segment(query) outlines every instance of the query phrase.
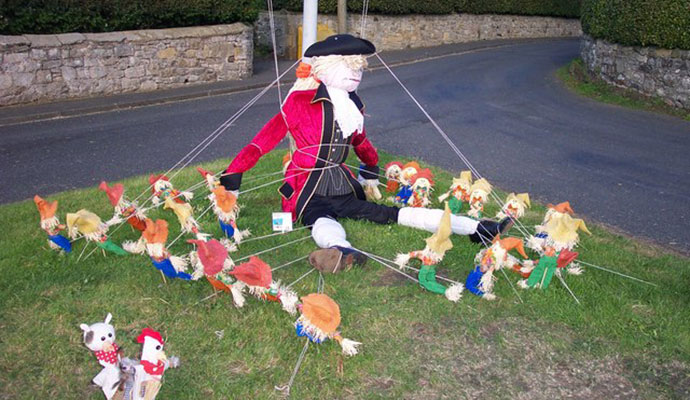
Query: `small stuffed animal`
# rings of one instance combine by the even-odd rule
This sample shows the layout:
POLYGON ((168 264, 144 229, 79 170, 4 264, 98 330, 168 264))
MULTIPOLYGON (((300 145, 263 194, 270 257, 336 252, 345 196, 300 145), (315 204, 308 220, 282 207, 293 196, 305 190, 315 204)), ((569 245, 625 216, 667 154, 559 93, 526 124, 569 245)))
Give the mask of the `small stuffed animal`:
POLYGON ((400 179, 400 185, 399 190, 394 199, 394 203, 402 205, 407 205, 409 200, 412 195, 412 186, 411 188, 413 178, 421 168, 417 162, 412 161, 405 164, 400 174, 399 181, 400 179))
POLYGON ((459 178, 454 178, 449 190, 438 198, 439 202, 443 202, 450 197, 449 202, 450 211, 455 215, 459 215, 461 213, 463 204, 469 202, 470 191, 472 183, 472 175, 471 171, 467 170, 461 172, 459 178))
POLYGON ((105 398, 109 400, 113 398, 120 384, 121 373, 119 348, 115 342, 116 337, 114 328, 110 323, 112 316, 109 312, 104 321, 90 325, 82 324, 80 326, 84 334, 84 343, 88 349, 92 351, 98 360, 103 369, 93 378, 92 382, 102 388, 105 398))
POLYGON ((411 185, 412 191, 411 204, 408 202, 412 207, 427 207, 431 202, 430 198, 434 183, 433 179, 434 177, 432 172, 427 168, 421 170, 412 178, 411 185))
POLYGON ((170 368, 177 368, 179 365, 179 360, 176 356, 168 359, 163 350, 164 342, 160 333, 149 328, 144 328, 141 333, 137 338, 137 342, 143 344, 140 364, 135 366, 134 400, 154 400, 160 389, 164 372, 170 368))
POLYGON ((478 219, 482 218, 482 216, 484 209, 484 205, 487 201, 488 197, 492 190, 491 186, 487 180, 482 178, 475 181, 471 188, 470 199, 470 209, 468 212, 468 216, 478 219))
POLYGON ((385 165, 385 176, 387 180, 386 188, 386 192, 391 193, 395 193, 398 191, 403 164, 398 161, 393 161, 385 165))

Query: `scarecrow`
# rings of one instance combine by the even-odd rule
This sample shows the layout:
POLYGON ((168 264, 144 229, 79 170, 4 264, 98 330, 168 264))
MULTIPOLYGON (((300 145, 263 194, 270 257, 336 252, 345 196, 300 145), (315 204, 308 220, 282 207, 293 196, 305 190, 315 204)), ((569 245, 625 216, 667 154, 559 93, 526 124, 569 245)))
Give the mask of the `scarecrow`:
POLYGON ((40 216, 40 226, 48 234, 48 243, 51 248, 59 251, 61 250, 68 253, 71 252, 71 244, 70 240, 60 234, 60 231, 64 230, 65 226, 60 224, 59 220, 55 215, 57 211, 58 203, 57 201, 50 202, 45 200, 36 194, 34 200, 40 216))
POLYGON ((500 219, 504 218, 509 217, 516 220, 524 216, 526 209, 527 208, 531 207, 530 201, 528 193, 521 193, 516 195, 515 193, 510 193, 507 197, 504 205, 500 211, 496 214, 496 218, 500 219))
POLYGON ((115 216, 108 221, 104 222, 95 214, 87 210, 83 209, 75 213, 68 213, 66 216, 68 231, 71 238, 74 239, 81 233, 86 241, 94 243, 103 250, 119 255, 127 255, 128 253, 119 246, 111 241, 108 237, 108 231, 110 227, 122 221, 118 216, 115 216))
POLYGON ((102 181, 99 186, 98 189, 105 192, 111 204, 114 208, 114 215, 118 217, 126 220, 131 227, 139 231, 144 231, 146 227, 145 222, 145 214, 138 208, 136 203, 128 200, 124 196, 124 186, 120 183, 109 186, 106 181, 102 181))
POLYGON ((541 254, 549 247, 553 247, 556 252, 564 249, 571 250, 576 246, 579 241, 579 230, 591 235, 583 219, 571 217, 575 213, 568 202, 564 202, 557 205, 547 204, 548 210, 544 217, 542 224, 535 226, 536 234, 532 236, 528 239, 528 246, 541 254))
POLYGON ((500 236, 496 236, 491 246, 482 250, 476 255, 475 260, 476 265, 473 271, 471 271, 466 280, 465 286, 470 292, 487 300, 494 300, 496 297, 493 291, 495 278, 492 273, 503 268, 512 268, 516 261, 508 252, 514 249, 525 259, 529 258, 525 253, 522 239, 511 237, 501 239, 500 236))
POLYGON ((492 190, 492 187, 486 179, 482 178, 475 181, 470 188, 470 198, 469 203, 470 209, 467 214, 470 217, 478 219, 482 218, 485 203, 488 201, 488 197, 492 190))
POLYGON ((426 168, 419 171, 413 178, 411 182, 412 194, 410 207, 426 207, 432 203, 430 199, 434 184, 433 177, 433 173, 427 168, 426 168))
POLYGON ((258 257, 252 255, 248 262, 236 266, 228 273, 234 276, 237 280, 236 285, 242 293, 246 288, 250 294, 260 299, 280 302, 284 310, 293 315, 296 313, 296 307, 298 300, 297 295, 291 290, 281 287, 279 283, 273 281, 271 267, 258 257))
POLYGON ((556 252, 555 248, 549 246, 532 271, 527 279, 518 281, 518 286, 525 289, 538 287, 542 289, 547 289, 553 277, 553 273, 560 273, 558 270, 565 268, 573 262, 578 256, 578 252, 572 252, 566 249, 556 252))
POLYGON ((424 249, 419 251, 414 251, 407 254, 399 254, 396 258, 396 264, 402 268, 407 266, 409 260, 415 258, 421 261, 422 265, 418 275, 419 282, 422 287, 432 292, 443 295, 449 300, 455 302, 459 301, 464 288, 462 284, 453 284, 447 288, 436 281, 436 266, 443 258, 446 252, 453 247, 450 237, 452 233, 450 224, 451 220, 451 212, 446 202, 445 210, 440 222, 438 231, 430 237, 426 239, 426 245, 424 249))
POLYGON ((451 212, 455 215, 461 214, 463 203, 469 203, 469 196, 472 183, 472 174, 470 170, 460 172, 459 178, 453 178, 453 180, 449 190, 438 198, 439 202, 442 202, 449 198, 449 205, 451 212))
POLYGON ((161 273, 170 278, 179 278, 185 280, 191 280, 192 276, 185 272, 189 260, 185 257, 172 256, 166 247, 168 235, 168 225, 167 221, 160 219, 154 221, 148 218, 145 221, 146 228, 142 233, 141 238, 136 242, 124 242, 123 246, 127 252, 141 254, 145 252, 149 255, 154 267, 162 272, 161 273))
POLYGON ((386 192, 391 193, 397 193, 399 187, 400 181, 400 177, 402 170, 403 164, 398 161, 393 161, 385 165, 385 178, 387 179, 386 188, 386 192))
MULTIPOLYGON (((309 258, 313 266, 322 271, 343 269, 354 264, 362 264, 367 260, 363 254, 354 250, 346 238, 346 232, 337 219, 344 218, 363 219, 382 224, 396 223, 436 233, 443 211, 439 209, 409 208, 400 209, 366 201, 363 186, 378 186, 378 153, 367 137, 364 127, 364 106, 356 91, 367 63, 365 56, 377 51, 371 42, 346 34, 339 34, 315 43, 306 50, 305 57, 310 57, 311 67, 301 66, 298 72, 300 76, 288 94, 281 109, 239 153, 230 164, 219 181, 229 191, 239 191, 243 173, 252 168, 263 155, 271 151, 289 132, 294 142, 295 148, 287 168, 283 185, 279 188, 283 210, 292 213, 293 221, 299 221, 312 228, 312 237, 320 248, 309 258), (351 147, 363 163, 359 172, 364 179, 362 185, 344 164, 351 147)), ((482 237, 490 239, 511 226, 511 221, 477 221, 464 217, 451 216, 451 228, 454 234, 469 235, 474 242, 481 242, 482 237)), ((400 181, 406 180, 404 168, 400 181)))
POLYGON ((190 264, 195 268, 191 279, 196 280, 204 276, 215 290, 232 294, 234 305, 239 308, 244 305, 244 299, 240 288, 234 285, 234 279, 229 273, 235 265, 233 261, 229 256, 227 247, 216 239, 212 239, 207 241, 191 239, 187 241, 197 246, 196 250, 190 252, 189 256, 190 264))
POLYGON ((327 339, 335 339, 341 346, 343 354, 349 356, 358 354, 358 347, 361 343, 343 337, 337 330, 341 321, 340 309, 337 303, 328 296, 321 293, 313 293, 306 296, 302 297, 302 303, 298 306, 302 314, 295 323, 296 334, 301 337, 306 337, 313 343, 319 344, 323 342, 327 339))
POLYGON ((421 168, 419 164, 415 161, 411 161, 402 166, 402 170, 400 174, 400 184, 398 192, 393 200, 395 204, 403 205, 407 205, 407 204, 413 193, 412 186, 412 179, 418 172, 421 168))
POLYGON ((237 228, 236 220, 239 214, 240 209, 237 203, 237 193, 227 192, 213 174, 207 171, 202 168, 198 167, 197 171, 206 179, 207 185, 211 193, 208 198, 212 205, 212 209, 218 218, 220 227, 223 232, 228 238, 232 238, 235 242, 239 244, 243 238, 249 236, 250 232, 247 230, 242 231, 237 228))

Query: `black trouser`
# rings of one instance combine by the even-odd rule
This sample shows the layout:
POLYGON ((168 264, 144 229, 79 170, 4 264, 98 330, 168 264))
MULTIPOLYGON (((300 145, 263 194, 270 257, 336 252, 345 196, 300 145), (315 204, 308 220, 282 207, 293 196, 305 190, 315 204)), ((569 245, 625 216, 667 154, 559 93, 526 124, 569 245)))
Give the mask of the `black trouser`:
POLYGON ((324 197, 315 194, 305 208, 302 215, 302 221, 304 225, 313 225, 318 218, 325 217, 329 217, 335 219, 341 218, 362 219, 381 224, 397 223, 399 208, 395 207, 382 205, 358 199, 353 193, 345 195, 324 197))

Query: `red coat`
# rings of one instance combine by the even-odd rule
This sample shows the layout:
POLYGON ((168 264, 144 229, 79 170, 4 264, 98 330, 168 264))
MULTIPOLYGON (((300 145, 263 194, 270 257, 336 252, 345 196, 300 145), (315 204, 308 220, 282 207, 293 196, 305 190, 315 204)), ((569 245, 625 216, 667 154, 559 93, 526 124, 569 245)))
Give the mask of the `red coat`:
MULTIPOLYGON (((262 128, 249 144, 242 149, 227 168, 226 174, 240 174, 252 168, 261 156, 271 151, 285 136, 289 129, 297 147, 287 168, 283 185, 279 190, 282 197, 282 209, 293 214, 293 220, 299 219, 313 195, 321 174, 320 168, 325 167, 332 136, 335 130, 333 107, 325 87, 322 83, 318 89, 292 92, 285 101, 283 108, 285 115, 277 114, 262 128)), ((348 136, 348 143, 352 145, 356 154, 370 172, 377 169, 378 157, 377 151, 366 137, 366 130, 348 136)), ((355 195, 364 200, 364 192, 352 173, 345 165, 339 167, 346 169, 355 195)), ((364 105, 353 91, 349 96, 362 111, 364 105)))

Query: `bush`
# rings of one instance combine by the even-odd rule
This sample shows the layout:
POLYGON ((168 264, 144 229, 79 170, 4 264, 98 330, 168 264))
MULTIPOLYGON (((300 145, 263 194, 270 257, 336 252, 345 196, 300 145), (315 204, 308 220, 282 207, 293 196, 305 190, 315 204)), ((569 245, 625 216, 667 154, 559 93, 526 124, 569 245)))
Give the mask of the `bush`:
MULTIPOLYGON (((370 0, 368 11, 373 14, 447 14, 455 12, 477 14, 501 14, 536 15, 566 17, 579 17, 580 0, 370 0)), ((274 2, 274 9, 284 9, 292 11, 302 11, 303 0, 279 0, 274 2)), ((337 0, 321 0, 319 4, 319 11, 323 13, 337 13, 337 0)), ((348 0, 347 4, 349 12, 362 13, 362 0, 353 1, 348 0)))
POLYGON ((608 41, 628 45, 655 46, 670 48, 690 49, 690 0, 584 0, 582 8, 582 23, 583 31, 595 38, 604 39, 608 41))
POLYGON ((0 33, 13 35, 28 33, 101 32, 138 29, 179 27, 240 22, 252 22, 257 18, 262 2, 258 0, 0 0, 0 33))

